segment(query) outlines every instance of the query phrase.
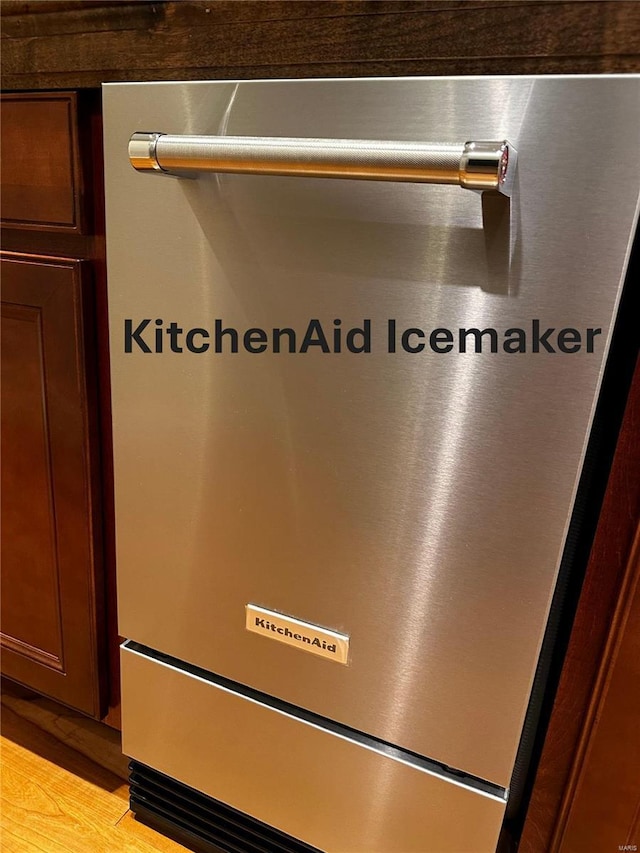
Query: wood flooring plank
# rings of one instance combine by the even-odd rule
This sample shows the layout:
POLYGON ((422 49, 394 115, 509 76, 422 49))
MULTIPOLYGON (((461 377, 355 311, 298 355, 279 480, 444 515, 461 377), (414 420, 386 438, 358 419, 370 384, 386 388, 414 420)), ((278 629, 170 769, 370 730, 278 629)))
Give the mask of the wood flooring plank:
POLYGON ((184 848, 145 828, 140 827, 132 819, 122 820, 128 813, 128 787, 120 778, 5 707, 2 718, 2 739, 1 844, 2 853, 184 853, 184 848))
POLYGON ((6 690, 2 694, 2 705, 12 710, 14 713, 52 735, 58 740, 84 755, 123 780, 128 780, 128 758, 122 754, 119 733, 94 720, 88 718, 44 697, 34 696, 26 699, 6 690))
POLYGON ((61 773, 67 773, 78 778, 79 782, 86 782, 99 790, 111 793, 121 792, 126 799, 126 783, 122 779, 61 742, 29 721, 23 719, 5 705, 2 714, 3 767, 11 766, 23 771, 26 766, 32 768, 36 778, 45 778, 49 772, 52 779, 57 779, 61 773))

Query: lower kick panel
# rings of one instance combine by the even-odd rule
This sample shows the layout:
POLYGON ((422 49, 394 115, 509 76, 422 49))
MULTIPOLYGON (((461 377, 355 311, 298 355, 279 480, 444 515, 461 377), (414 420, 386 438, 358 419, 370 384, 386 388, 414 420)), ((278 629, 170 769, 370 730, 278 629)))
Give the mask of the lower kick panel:
MULTIPOLYGON (((260 702, 126 646, 122 650, 123 708, 123 750, 134 759, 285 834, 328 853, 459 853, 463 850, 478 853, 494 852, 505 808, 504 799, 454 782, 398 758, 366 747, 357 741, 260 702)), ((187 823, 190 833, 208 829, 207 823, 217 819, 206 806, 199 818, 205 824, 187 823)), ((228 850, 278 850, 272 843, 252 848, 244 835, 228 850)), ((163 796, 156 788, 153 801, 162 823, 163 796)), ((132 798, 135 803, 138 782, 133 779, 132 798)), ((181 801, 177 795, 169 798, 179 809, 181 801)), ((143 813, 150 802, 141 802, 143 813)))
POLYGON ((321 852, 203 794, 133 760, 130 764, 130 808, 138 819, 155 829, 173 838, 196 853, 299 853, 317 853, 321 852))

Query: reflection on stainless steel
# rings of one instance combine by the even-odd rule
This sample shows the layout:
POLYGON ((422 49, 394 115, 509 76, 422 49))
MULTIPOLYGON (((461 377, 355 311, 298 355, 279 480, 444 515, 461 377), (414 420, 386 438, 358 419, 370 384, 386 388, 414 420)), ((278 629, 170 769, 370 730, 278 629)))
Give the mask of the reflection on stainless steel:
MULTIPOLYGON (((135 641, 338 723, 506 788, 511 777, 608 347, 637 210, 640 167, 636 77, 436 79, 129 84, 105 86, 108 241, 120 633, 135 641), (197 180, 153 179, 132 169, 125 151, 139 126, 211 136, 405 140, 510 139, 520 154, 512 199, 484 193, 482 206, 445 186, 202 173, 197 180), (123 353, 124 318, 211 328, 215 317, 239 329, 305 328, 311 317, 347 328, 371 319, 372 353, 123 353), (602 327, 595 353, 389 353, 384 350, 389 317, 402 329, 521 327, 537 317, 545 327, 602 327), (244 630, 247 601, 350 636, 349 666, 340 666, 244 630)), ((216 712, 222 735, 236 732, 235 713, 204 697, 210 715, 194 705, 204 688, 181 675, 166 689, 153 661, 124 678, 125 747, 136 757, 211 793, 215 762, 230 768, 244 737, 208 747, 206 729, 216 712)), ((228 793, 213 793, 269 822, 276 819, 313 844, 344 822, 317 805, 330 785, 328 771, 313 771, 324 749, 307 741, 295 758, 309 770, 309 785, 279 807, 240 762, 228 793)), ((356 797, 355 811, 375 806, 368 853, 402 812, 395 791, 413 797, 391 765, 363 765, 350 746, 335 773, 356 797)), ((477 801, 454 799, 437 812, 425 792, 417 839, 447 811, 452 832, 482 824, 477 801)), ((278 724, 265 764, 296 747, 278 724)), ((249 735, 253 730, 250 711, 242 711, 249 735)))
POLYGON ((140 171, 161 171, 177 174, 194 171, 228 173, 351 179, 457 185, 472 190, 492 190, 510 196, 516 166, 517 152, 507 141, 446 144, 340 139, 236 137, 228 136, 189 136, 137 131, 129 139, 128 150, 131 166, 140 171))

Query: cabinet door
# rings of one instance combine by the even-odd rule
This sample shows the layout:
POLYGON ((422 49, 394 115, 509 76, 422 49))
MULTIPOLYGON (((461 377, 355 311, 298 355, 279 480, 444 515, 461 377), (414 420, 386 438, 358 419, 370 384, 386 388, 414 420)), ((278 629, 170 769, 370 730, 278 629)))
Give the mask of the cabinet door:
POLYGON ((86 284, 85 265, 79 261, 2 253, 2 343, 2 674, 96 717, 102 711, 98 660, 102 652, 102 587, 97 536, 97 503, 91 490, 95 480, 95 463, 92 457, 90 389, 87 382, 84 339, 86 305, 90 292, 86 284))

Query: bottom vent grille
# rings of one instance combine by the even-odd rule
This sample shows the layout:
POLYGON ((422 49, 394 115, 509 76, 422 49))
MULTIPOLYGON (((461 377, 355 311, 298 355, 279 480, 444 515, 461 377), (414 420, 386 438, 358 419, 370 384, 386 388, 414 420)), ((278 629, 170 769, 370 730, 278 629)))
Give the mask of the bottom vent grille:
POLYGON ((322 853, 308 845, 140 763, 133 761, 129 764, 130 774, 130 806, 137 819, 177 841, 197 853, 322 853))

